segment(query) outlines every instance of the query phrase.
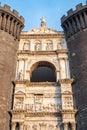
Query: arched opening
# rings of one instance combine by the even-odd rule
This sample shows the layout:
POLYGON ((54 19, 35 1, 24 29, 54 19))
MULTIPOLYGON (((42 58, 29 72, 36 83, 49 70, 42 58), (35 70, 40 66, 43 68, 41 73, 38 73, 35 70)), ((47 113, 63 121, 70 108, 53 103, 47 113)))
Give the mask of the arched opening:
POLYGON ((30 81, 33 82, 56 82, 56 73, 54 65, 48 62, 44 61, 43 62, 41 61, 42 62, 37 62, 37 63, 33 65, 31 70, 32 70, 31 74, 31 78, 30 81))
POLYGON ((16 127, 15 130, 20 130, 20 124, 18 123, 16 123, 16 127))

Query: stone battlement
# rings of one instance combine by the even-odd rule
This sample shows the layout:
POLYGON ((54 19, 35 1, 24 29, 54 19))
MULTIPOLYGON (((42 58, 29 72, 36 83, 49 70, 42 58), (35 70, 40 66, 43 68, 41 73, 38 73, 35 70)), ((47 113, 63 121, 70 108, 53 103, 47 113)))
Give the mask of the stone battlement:
POLYGON ((82 3, 81 3, 76 6, 76 10, 71 9, 67 12, 67 16, 64 15, 61 19, 61 23, 65 33, 66 39, 67 39, 74 35, 75 34, 76 34, 81 31, 82 31, 87 28, 87 3, 86 1, 86 5, 83 6, 82 3))
POLYGON ((67 16, 65 15, 62 16, 61 20, 62 24, 66 19, 75 14, 78 12, 79 12, 86 9, 87 7, 87 0, 85 5, 84 5, 81 3, 80 2, 77 6, 76 4, 76 9, 74 11, 71 7, 71 9, 67 11, 67 16))
POLYGON ((0 6, 0 29, 5 31, 9 33, 10 34, 12 34, 15 38, 19 40, 20 33, 22 29, 24 26, 24 19, 21 15, 20 17, 19 14, 16 10, 11 11, 10 6, 6 5, 3 6, 5 7, 0 6))

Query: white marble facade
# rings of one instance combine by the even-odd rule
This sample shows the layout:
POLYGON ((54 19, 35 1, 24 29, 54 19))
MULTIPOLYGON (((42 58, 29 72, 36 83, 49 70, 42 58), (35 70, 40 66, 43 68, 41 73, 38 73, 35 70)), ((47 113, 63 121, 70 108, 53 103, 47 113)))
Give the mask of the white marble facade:
POLYGON ((71 84, 74 80, 70 79, 70 74, 68 56, 68 52, 66 43, 63 32, 59 32, 49 28, 47 28, 46 23, 43 19, 41 22, 41 26, 40 27, 27 32, 23 32, 21 33, 21 37, 19 45, 19 49, 17 55, 18 55, 16 71, 16 77, 14 83, 15 83, 14 102, 12 112, 12 130, 76 130, 76 128, 75 115, 76 111, 74 107, 72 88, 71 84), (39 64, 43 64, 47 63, 46 64, 47 67, 52 66, 54 69, 56 77, 56 81, 54 82, 31 82, 31 78, 32 72, 36 69, 39 64))

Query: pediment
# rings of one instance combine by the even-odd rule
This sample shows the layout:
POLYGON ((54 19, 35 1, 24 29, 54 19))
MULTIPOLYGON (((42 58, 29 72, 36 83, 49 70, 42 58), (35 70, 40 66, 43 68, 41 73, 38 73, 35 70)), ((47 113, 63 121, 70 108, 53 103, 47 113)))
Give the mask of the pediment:
POLYGON ((18 91, 14 94, 19 95, 23 95, 26 94, 22 91, 18 91))
POLYGON ((50 28, 46 27, 38 27, 40 28, 36 28, 31 30, 26 33, 28 34, 58 34, 59 32, 50 28))

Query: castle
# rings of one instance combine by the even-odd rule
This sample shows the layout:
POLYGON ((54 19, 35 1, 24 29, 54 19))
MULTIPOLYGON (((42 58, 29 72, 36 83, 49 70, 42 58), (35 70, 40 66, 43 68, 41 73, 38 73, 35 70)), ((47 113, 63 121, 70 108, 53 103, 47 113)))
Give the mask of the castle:
POLYGON ((4 7, 0 6, 0 67, 0 129, 3 130, 51 130, 49 129, 56 130, 87 130, 87 87, 87 78, 86 80, 87 74, 86 70, 87 60, 87 49, 86 45, 87 37, 87 4, 85 5, 80 4, 76 6, 76 10, 71 9, 67 12, 67 16, 63 16, 61 19, 62 26, 65 32, 57 31, 47 27, 45 19, 41 17, 41 22, 40 27, 31 30, 26 32, 21 32, 24 26, 24 18, 18 15, 18 12, 15 10, 11 11, 9 5, 4 5, 4 7))

